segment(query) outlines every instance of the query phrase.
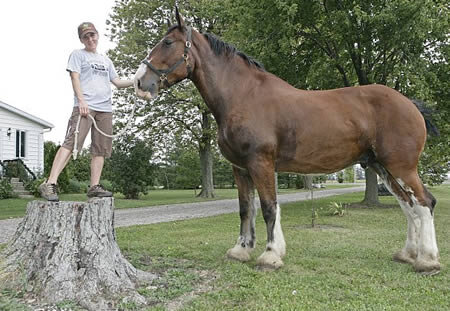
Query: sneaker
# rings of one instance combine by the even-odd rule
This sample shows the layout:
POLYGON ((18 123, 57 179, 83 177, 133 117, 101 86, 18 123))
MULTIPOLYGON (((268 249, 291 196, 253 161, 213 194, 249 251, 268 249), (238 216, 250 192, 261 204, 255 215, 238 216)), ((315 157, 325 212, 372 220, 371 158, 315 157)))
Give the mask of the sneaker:
POLYGON ((112 192, 107 191, 102 185, 98 184, 90 187, 87 193, 87 195, 89 198, 96 197, 112 197, 112 192))
POLYGON ((39 186, 39 190, 42 197, 43 198, 49 201, 59 201, 59 199, 57 193, 57 185, 48 183, 45 181, 39 186))

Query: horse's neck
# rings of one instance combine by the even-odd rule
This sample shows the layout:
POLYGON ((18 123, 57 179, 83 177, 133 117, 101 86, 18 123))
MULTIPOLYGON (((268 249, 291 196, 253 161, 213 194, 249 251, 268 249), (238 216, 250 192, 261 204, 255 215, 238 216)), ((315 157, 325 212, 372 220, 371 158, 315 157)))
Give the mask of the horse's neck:
POLYGON ((235 59, 229 60, 220 60, 220 58, 226 56, 214 56, 208 59, 204 57, 196 66, 196 74, 193 80, 194 83, 219 124, 222 119, 225 118, 228 113, 236 102, 235 98, 235 94, 239 93, 238 88, 243 87, 243 84, 238 82, 243 76, 238 72, 249 70, 246 65, 242 64, 243 62, 235 56, 235 59))

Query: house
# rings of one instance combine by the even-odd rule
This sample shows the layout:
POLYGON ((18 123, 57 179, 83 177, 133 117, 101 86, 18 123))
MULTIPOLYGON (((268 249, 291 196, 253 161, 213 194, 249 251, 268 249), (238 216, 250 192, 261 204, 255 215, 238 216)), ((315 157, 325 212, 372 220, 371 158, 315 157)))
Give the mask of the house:
POLYGON ((44 139, 43 134, 51 130, 54 125, 37 117, 23 111, 5 103, 0 100, 0 161, 16 159, 21 159, 29 169, 35 172, 42 172, 44 168, 44 139))

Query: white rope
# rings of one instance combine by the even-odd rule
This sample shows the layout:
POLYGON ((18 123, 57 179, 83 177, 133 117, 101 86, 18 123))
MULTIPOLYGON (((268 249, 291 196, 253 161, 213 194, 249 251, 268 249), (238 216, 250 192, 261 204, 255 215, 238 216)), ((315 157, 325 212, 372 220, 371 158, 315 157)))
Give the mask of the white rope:
MULTIPOLYGON (((136 101, 133 105, 132 111, 130 115, 129 119, 126 125, 119 133, 111 135, 109 134, 104 133, 103 131, 99 129, 93 116, 88 113, 88 117, 90 117, 93 122, 93 124, 97 131, 101 134, 107 137, 111 138, 115 138, 121 135, 127 130, 131 123, 132 118, 133 120, 136 105, 136 101)), ((81 119, 81 115, 79 115, 78 118, 74 134, 75 134, 74 148, 73 149, 72 155, 74 160, 78 159, 77 158, 78 152, 78 140, 79 126, 81 119)))

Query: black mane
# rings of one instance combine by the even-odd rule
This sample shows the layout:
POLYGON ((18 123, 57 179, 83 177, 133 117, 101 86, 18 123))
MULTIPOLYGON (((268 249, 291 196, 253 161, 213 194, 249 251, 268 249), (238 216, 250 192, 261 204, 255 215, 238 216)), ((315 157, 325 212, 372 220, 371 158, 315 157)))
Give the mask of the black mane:
MULTIPOLYGON (((236 55, 242 58, 249 66, 255 66, 258 70, 262 71, 266 71, 264 67, 261 63, 249 56, 242 52, 238 50, 232 45, 221 40, 214 35, 209 33, 202 33, 207 40, 211 48, 217 56, 224 54, 227 56, 234 56, 236 55)), ((178 25, 173 25, 167 30, 166 35, 178 27, 178 25)))
POLYGON ((207 39, 209 44, 211 48, 217 56, 224 54, 227 56, 232 56, 236 55, 241 57, 248 65, 256 67, 258 70, 265 71, 264 66, 259 62, 242 52, 238 50, 232 45, 225 42, 221 40, 214 35, 209 33, 203 33, 204 37, 207 39))

